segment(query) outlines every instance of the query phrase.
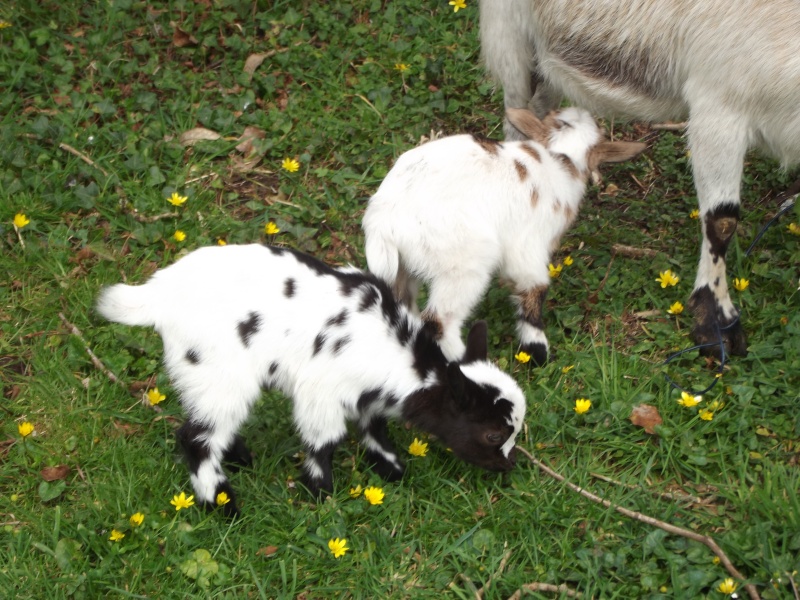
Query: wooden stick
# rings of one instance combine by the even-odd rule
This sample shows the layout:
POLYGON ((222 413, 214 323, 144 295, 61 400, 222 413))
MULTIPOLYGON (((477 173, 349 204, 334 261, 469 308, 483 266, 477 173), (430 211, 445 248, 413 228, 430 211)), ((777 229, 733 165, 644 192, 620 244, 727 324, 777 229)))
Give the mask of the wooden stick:
POLYGON ((612 245, 612 254, 617 254, 632 258, 639 258, 646 257, 650 258, 658 256, 658 252, 652 249, 639 248, 616 243, 612 245))
MULTIPOLYGON (((501 559, 498 569, 489 578, 483 586, 477 590, 476 595, 477 600, 482 600, 486 591, 488 590, 493 580, 494 579, 502 574, 512 553, 512 550, 507 550, 501 559)), ((507 547, 507 541, 504 546, 507 547)))
POLYGON ((523 591, 534 592, 539 591, 563 594, 571 598, 582 598, 582 593, 569 589, 566 584, 556 585, 545 583, 536 582, 523 585, 521 589, 517 590, 508 600, 520 600, 523 591))
MULTIPOLYGON (((517 446, 517 450, 524 455, 543 472, 565 485, 575 492, 591 501, 612 509, 630 518, 661 529, 670 533, 691 539, 707 546, 719 559, 730 575, 741 581, 745 579, 744 575, 737 570, 725 553, 710 536, 702 535, 643 514, 617 505, 578 486, 566 480, 566 478, 536 458, 522 447, 517 446)), ((747 583, 743 586, 747 591, 752 600, 761 600, 755 585, 747 583)))
POLYGON ((63 313, 59 312, 58 315, 59 317, 72 334, 76 336, 82 343, 94 366, 104 374, 105 374, 112 383, 119 385, 125 388, 125 384, 109 369, 104 364, 94 353, 89 346, 81 331, 75 325, 68 321, 63 313))
POLYGON ((661 131, 681 131, 687 127, 688 123, 686 122, 673 123, 669 122, 659 123, 651 124, 650 127, 652 130, 661 131))
POLYGON ((73 147, 63 142, 58 144, 60 148, 76 156, 91 166, 97 169, 103 173, 107 178, 109 175, 103 168, 99 166, 86 155, 82 153, 73 147))

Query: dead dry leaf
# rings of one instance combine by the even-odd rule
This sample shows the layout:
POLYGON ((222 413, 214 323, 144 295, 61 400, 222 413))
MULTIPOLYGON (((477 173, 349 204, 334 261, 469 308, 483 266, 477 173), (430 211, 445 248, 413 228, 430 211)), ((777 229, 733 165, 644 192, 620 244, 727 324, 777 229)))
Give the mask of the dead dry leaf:
POLYGON ((275 52, 270 52, 268 53, 260 53, 252 54, 246 59, 243 70, 251 79, 254 73, 263 62, 267 58, 275 52))
POLYGON ((634 425, 642 427, 647 434, 655 434, 655 426, 660 425, 663 421, 656 407, 646 404, 642 404, 633 408, 633 409, 630 419, 634 425))
POLYGON ((263 140, 266 136, 265 132, 259 128, 254 126, 247 126, 238 141, 240 142, 236 145, 236 150, 247 156, 253 153, 255 149, 254 140, 263 140))
POLYGON ((189 130, 183 133, 179 136, 179 143, 184 146, 191 146, 202 141, 214 141, 220 139, 222 136, 218 133, 209 129, 201 127, 197 127, 189 130))
POLYGON ((66 478, 70 471, 70 466, 62 465, 51 467, 46 467, 41 470, 40 474, 44 481, 50 482, 58 480, 62 480, 66 478))
POLYGON ((257 556, 263 556, 267 557, 275 554, 278 550, 277 546, 270 545, 265 547, 260 548, 256 553, 257 556))
POLYGON ((179 48, 198 44, 198 40, 196 38, 172 21, 170 25, 173 29, 173 34, 172 41, 174 46, 179 48))

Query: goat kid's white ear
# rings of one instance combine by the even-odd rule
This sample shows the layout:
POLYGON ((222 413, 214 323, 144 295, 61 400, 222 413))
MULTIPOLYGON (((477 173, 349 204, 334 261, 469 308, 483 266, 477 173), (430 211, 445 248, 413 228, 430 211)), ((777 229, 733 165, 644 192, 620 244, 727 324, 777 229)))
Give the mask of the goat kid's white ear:
POLYGON ((546 145, 549 139, 550 129, 547 125, 537 118, 533 112, 527 109, 519 108, 506 108, 506 117, 510 124, 514 126, 517 130, 528 138, 541 144, 546 145))
POLYGON ((469 332, 467 339, 465 354, 462 363, 466 364, 478 361, 486 361, 488 354, 488 327, 486 321, 481 320, 474 323, 469 332))

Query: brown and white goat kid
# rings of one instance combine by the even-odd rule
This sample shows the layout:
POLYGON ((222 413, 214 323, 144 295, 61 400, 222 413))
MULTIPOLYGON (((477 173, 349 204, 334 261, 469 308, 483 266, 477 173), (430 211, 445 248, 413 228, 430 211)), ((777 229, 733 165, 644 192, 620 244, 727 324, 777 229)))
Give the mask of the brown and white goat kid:
MULTIPOLYGON (((793 0, 480 0, 481 45, 487 68, 503 85, 506 108, 534 106, 540 116, 557 106, 562 96, 598 115, 627 117, 644 120, 688 119, 687 135, 700 211, 702 238, 698 271, 689 305, 694 315, 693 337, 697 343, 715 343, 721 336, 729 353, 746 354, 747 342, 728 291, 725 256, 740 216, 740 190, 745 152, 752 146, 760 146, 787 165, 800 159, 800 2, 793 0)), ((519 140, 523 135, 507 122, 506 138, 519 140)))
POLYGON ((369 202, 363 221, 366 238, 365 249, 369 270, 389 283, 401 300, 414 309, 420 281, 428 284, 428 300, 422 319, 436 323, 441 332, 441 348, 451 361, 462 356, 461 326, 482 297, 496 271, 513 283, 518 309, 518 328, 522 350, 530 355, 536 364, 546 363, 549 343, 543 330, 542 311, 550 277, 548 266, 553 251, 558 249, 562 235, 575 219, 585 191, 588 176, 601 163, 628 160, 646 148, 642 143, 604 141, 601 131, 587 110, 568 108, 541 121, 530 111, 509 109, 508 119, 530 139, 526 141, 502 142, 461 135, 438 139, 408 151, 400 157, 369 202))
POLYGON ((373 276, 353 268, 331 268, 313 257, 287 249, 254 244, 202 247, 154 274, 143 286, 115 285, 104 290, 98 301, 98 312, 114 322, 155 327, 163 339, 165 363, 188 418, 177 434, 185 451, 195 493, 201 503, 211 508, 222 491, 231 499, 222 509, 227 516, 237 515, 236 497, 222 469, 222 461, 249 464, 251 455, 237 433, 263 389, 277 388, 293 399, 293 418, 306 451, 304 466, 307 487, 315 494, 332 490, 332 459, 334 448, 347 436, 346 421, 357 422, 368 459, 380 475, 391 480, 401 477, 405 467, 387 437, 387 418, 399 418, 439 437, 459 458, 490 470, 508 470, 513 466, 515 438, 523 423, 526 397, 512 378, 487 361, 487 333, 485 322, 475 323, 469 336, 466 355, 460 362, 447 362, 435 338, 435 332, 395 301, 387 285, 373 276))

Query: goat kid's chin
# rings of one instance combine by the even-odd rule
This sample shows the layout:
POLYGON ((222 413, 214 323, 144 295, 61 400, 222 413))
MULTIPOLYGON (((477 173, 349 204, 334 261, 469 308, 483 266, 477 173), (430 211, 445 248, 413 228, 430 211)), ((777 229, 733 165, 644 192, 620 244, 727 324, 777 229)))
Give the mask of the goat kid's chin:
POLYGON ((509 451, 508 456, 504 456, 500 449, 488 456, 485 453, 477 454, 473 452, 465 451, 460 452, 453 450, 457 457, 469 463, 489 471, 496 472, 509 472, 515 467, 516 461, 516 446, 509 451))

